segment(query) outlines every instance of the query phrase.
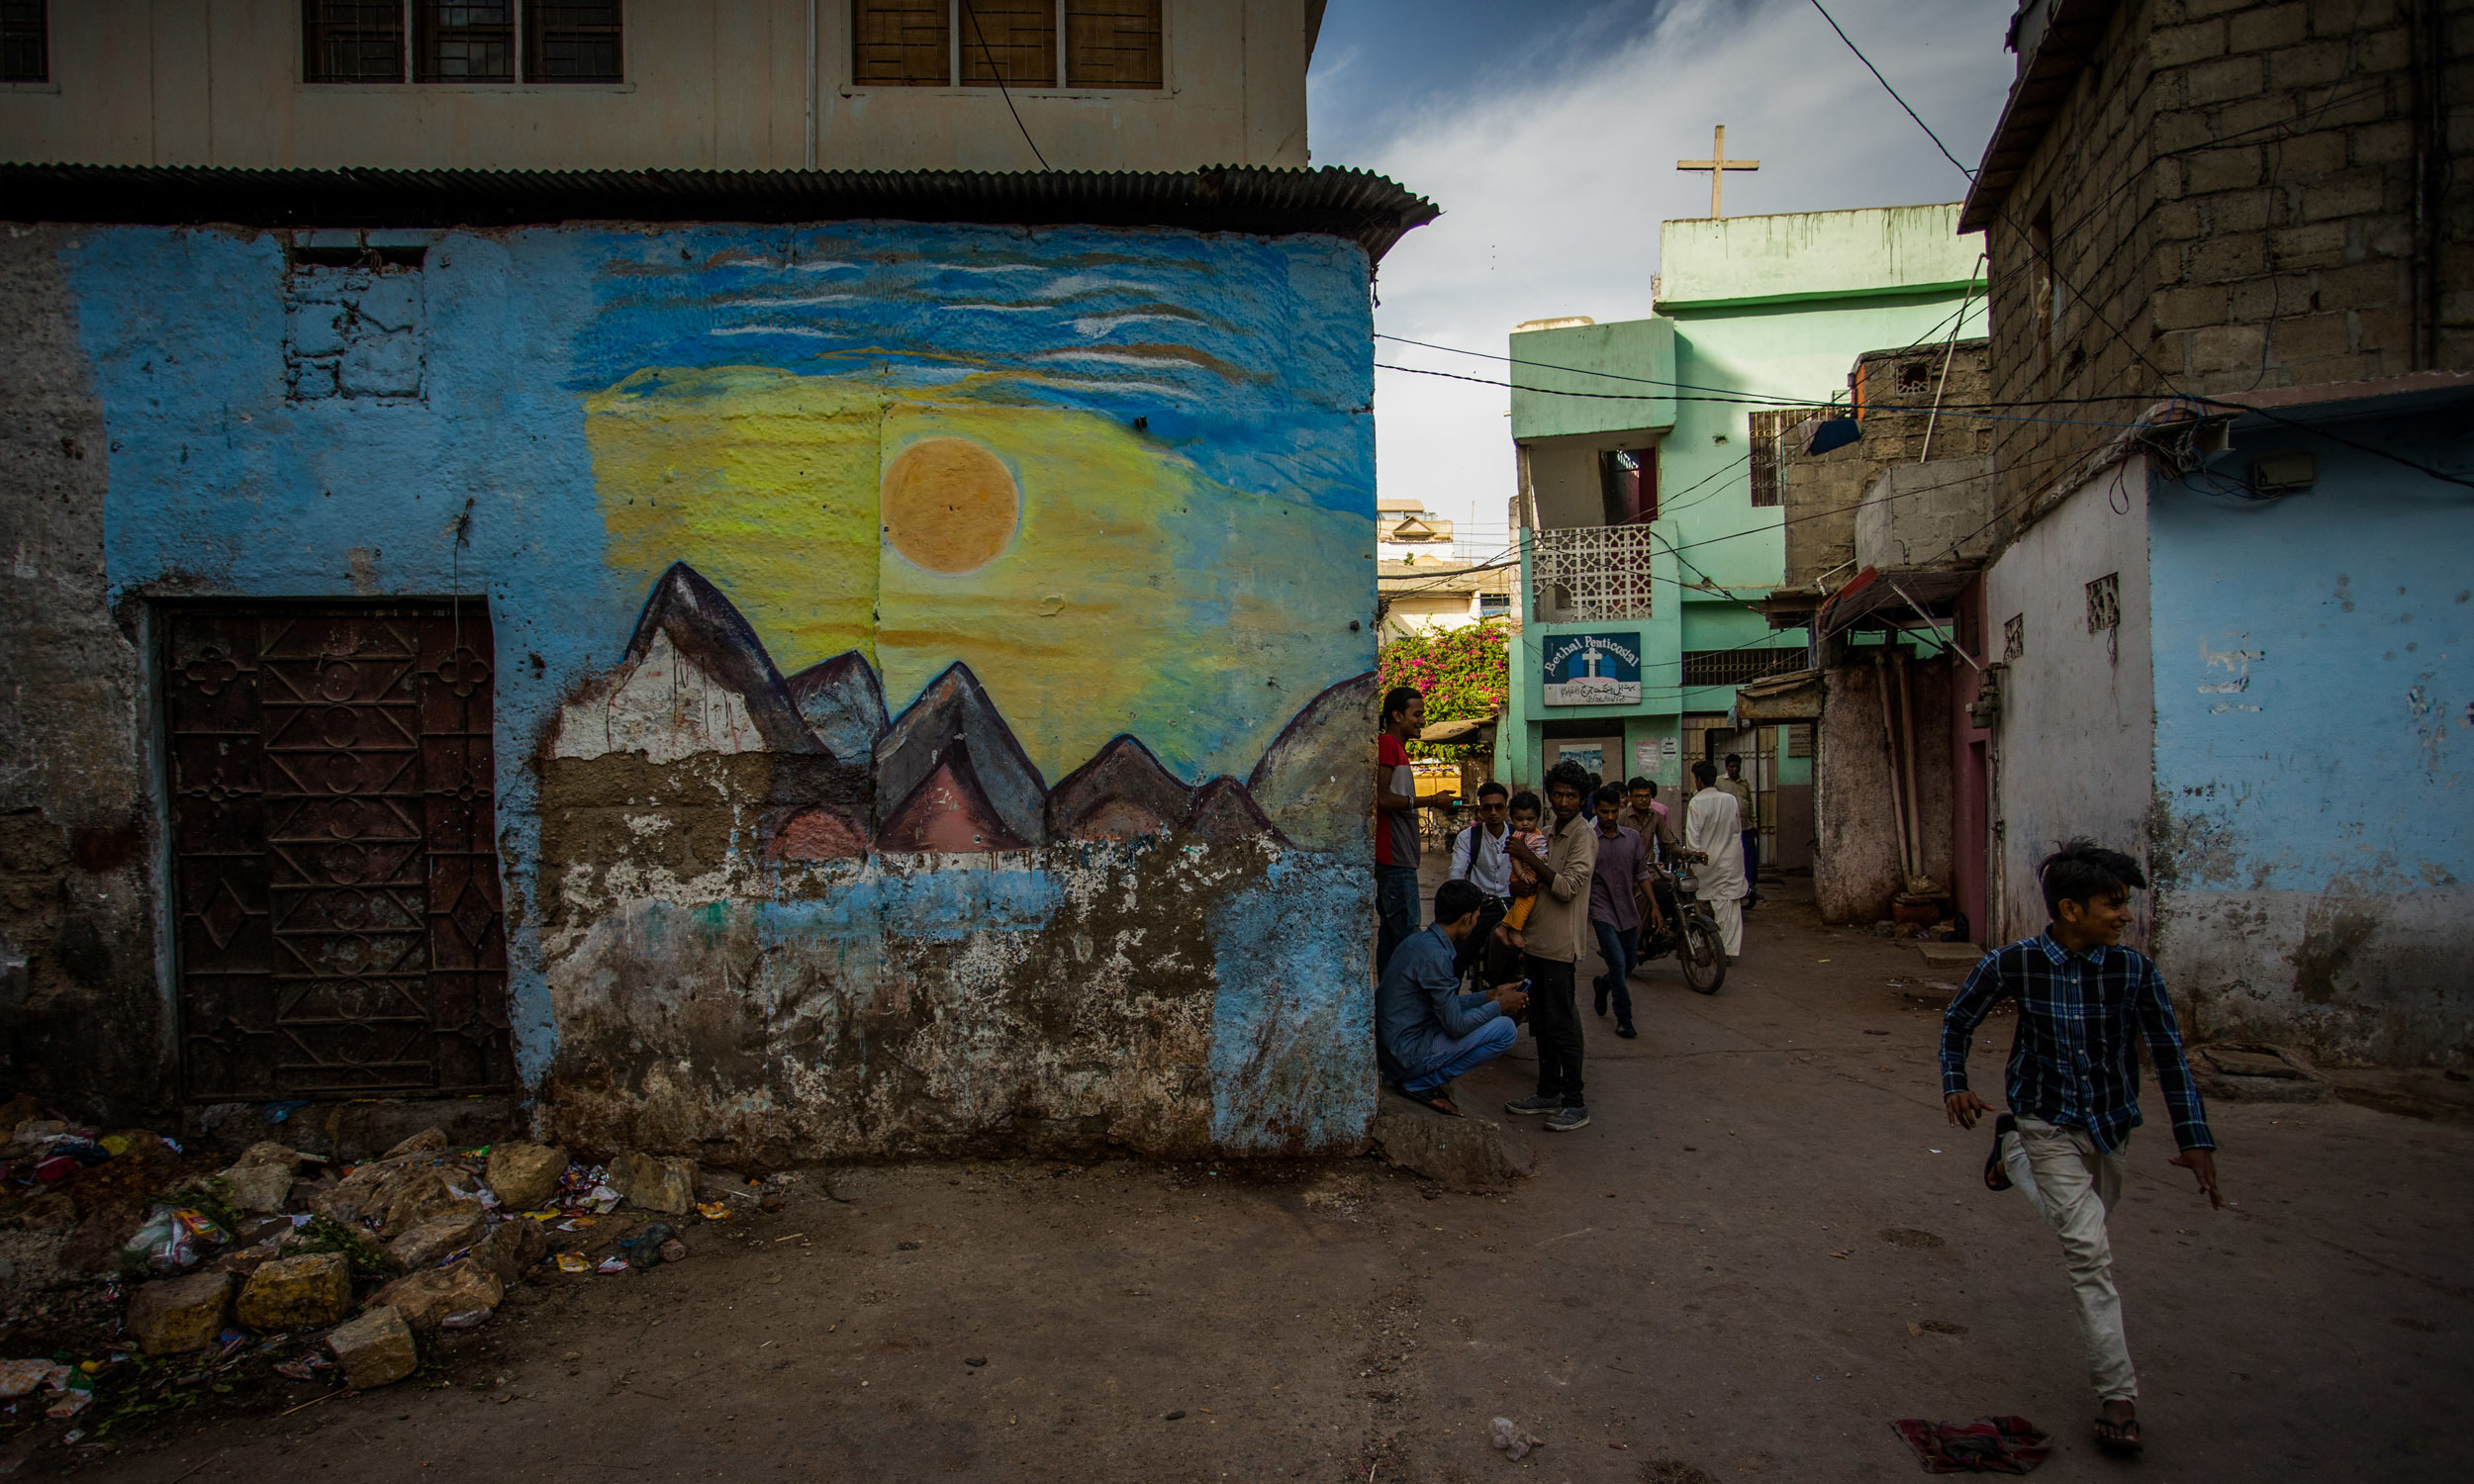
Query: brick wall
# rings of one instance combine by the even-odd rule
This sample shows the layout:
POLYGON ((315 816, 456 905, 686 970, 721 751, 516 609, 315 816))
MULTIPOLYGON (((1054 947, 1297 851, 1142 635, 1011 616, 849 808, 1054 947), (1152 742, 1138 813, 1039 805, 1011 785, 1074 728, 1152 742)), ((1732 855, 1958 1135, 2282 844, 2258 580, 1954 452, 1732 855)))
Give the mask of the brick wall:
POLYGON ((1933 411, 1937 391, 1944 406, 1981 405, 1988 398, 1987 341, 1973 338, 1952 346, 1929 345, 1871 351, 1859 356, 1849 380, 1852 395, 1861 383, 1861 439, 1818 456, 1803 453, 1811 432, 1809 424, 1789 430, 1779 463, 1786 549, 1784 588, 1838 587, 1854 575, 1856 509, 1876 480, 1890 467, 1918 462, 1929 452, 1934 460, 1989 453, 1995 423, 1984 416, 1933 411))
MULTIPOLYGON (((2430 368, 2474 369, 2474 0, 2126 0, 1987 232, 1993 324, 1992 379, 1998 401, 2054 400, 2053 417, 2122 421, 2155 398, 2179 392, 2231 398, 2273 388, 2362 381, 2430 368), (2437 209, 2426 232, 2417 229, 2417 57, 2428 58, 2420 80, 2453 102, 2433 165, 2437 209), (2049 274, 2039 272, 2040 234, 2049 236, 2049 274), (2076 404, 2071 399, 2119 396, 2132 400, 2076 404), (2418 300, 2418 270, 2431 285, 2418 300)), ((2016 510, 2115 429, 2058 422, 2002 424, 1998 432, 2003 504, 2016 510)))

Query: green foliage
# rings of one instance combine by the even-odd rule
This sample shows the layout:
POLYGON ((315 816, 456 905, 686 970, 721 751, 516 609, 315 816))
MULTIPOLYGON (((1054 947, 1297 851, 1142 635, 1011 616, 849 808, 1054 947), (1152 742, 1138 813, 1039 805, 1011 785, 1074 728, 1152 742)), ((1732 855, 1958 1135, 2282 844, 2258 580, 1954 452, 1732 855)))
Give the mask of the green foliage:
POLYGON ((365 1275, 380 1274, 386 1269, 383 1253, 367 1235, 324 1215, 314 1215, 300 1229, 298 1238, 289 1251, 296 1254, 332 1252, 343 1254, 354 1273, 365 1275))
MULTIPOLYGON (((1414 630, 1381 646, 1377 664, 1381 691, 1401 685, 1415 686, 1426 696, 1426 723, 1493 716, 1504 711, 1508 696, 1508 629, 1501 621, 1489 619, 1463 627, 1414 630)), ((1491 743, 1441 745, 1411 741, 1407 749, 1413 757, 1458 761, 1485 757, 1491 750, 1491 743)))

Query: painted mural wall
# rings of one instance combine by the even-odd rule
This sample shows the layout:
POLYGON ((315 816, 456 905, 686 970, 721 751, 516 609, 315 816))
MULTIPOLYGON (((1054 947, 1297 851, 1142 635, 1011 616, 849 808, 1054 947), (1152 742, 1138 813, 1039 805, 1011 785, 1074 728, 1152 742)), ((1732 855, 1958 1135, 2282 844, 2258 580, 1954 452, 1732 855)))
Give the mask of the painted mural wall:
POLYGON ((497 781, 516 1055, 551 1133, 589 1148, 685 1148, 733 1159, 1111 1140, 1154 1152, 1296 1151, 1353 1145, 1373 1108, 1366 975, 1373 586, 1370 270, 1363 250, 1330 238, 862 225, 790 229, 597 228, 371 237, 385 255, 324 267, 261 232, 59 229, 56 253, 110 442, 103 550, 112 603, 175 596, 486 595, 496 633, 497 781))
MULTIPOLYGON (((2159 961, 2212 1036, 2267 1036, 2335 1060, 2463 1065, 2474 1060, 2474 977, 2466 971, 2467 924, 2474 912, 2474 590, 2464 562, 2466 491, 2308 433, 2272 429, 2237 433, 2229 465, 2238 474, 2258 455, 2301 450, 2319 461, 2315 487, 2269 502, 2240 498, 2233 482, 2203 474, 2157 486, 2151 519, 2159 961)), ((2444 469, 2463 455, 2449 416, 2354 420, 2337 429, 2346 438, 2444 469)))

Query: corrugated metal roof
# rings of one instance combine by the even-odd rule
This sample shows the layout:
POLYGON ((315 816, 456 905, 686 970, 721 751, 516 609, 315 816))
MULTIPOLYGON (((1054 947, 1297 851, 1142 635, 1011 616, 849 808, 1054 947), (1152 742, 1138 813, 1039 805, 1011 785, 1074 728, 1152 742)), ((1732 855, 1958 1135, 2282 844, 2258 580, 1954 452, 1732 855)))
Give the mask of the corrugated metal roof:
POLYGON ((1348 168, 1214 167, 1192 172, 714 171, 245 170, 230 168, 0 164, 0 220, 168 225, 232 224, 275 228, 402 228, 498 227, 582 221, 794 223, 857 220, 1168 228, 1264 235, 1330 234, 1359 242, 1377 262, 1408 231, 1439 216, 1439 208, 1383 176, 1348 168))
POLYGON ((2005 198, 2023 173, 2051 124, 2061 113, 2079 74, 2088 66, 2118 0, 2054 0, 2040 37, 2031 42, 1961 212, 1957 229, 1963 233, 1988 230, 2000 216, 2005 198))

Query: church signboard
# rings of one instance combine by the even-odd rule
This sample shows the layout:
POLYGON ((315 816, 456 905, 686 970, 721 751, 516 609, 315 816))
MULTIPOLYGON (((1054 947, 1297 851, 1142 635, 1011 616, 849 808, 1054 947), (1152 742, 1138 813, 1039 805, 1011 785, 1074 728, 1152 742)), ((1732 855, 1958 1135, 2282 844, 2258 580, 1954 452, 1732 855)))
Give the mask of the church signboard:
POLYGON ((1637 704, 1641 698, 1640 634, 1635 632, 1561 634, 1551 637, 1544 648, 1543 700, 1546 705, 1637 704))

